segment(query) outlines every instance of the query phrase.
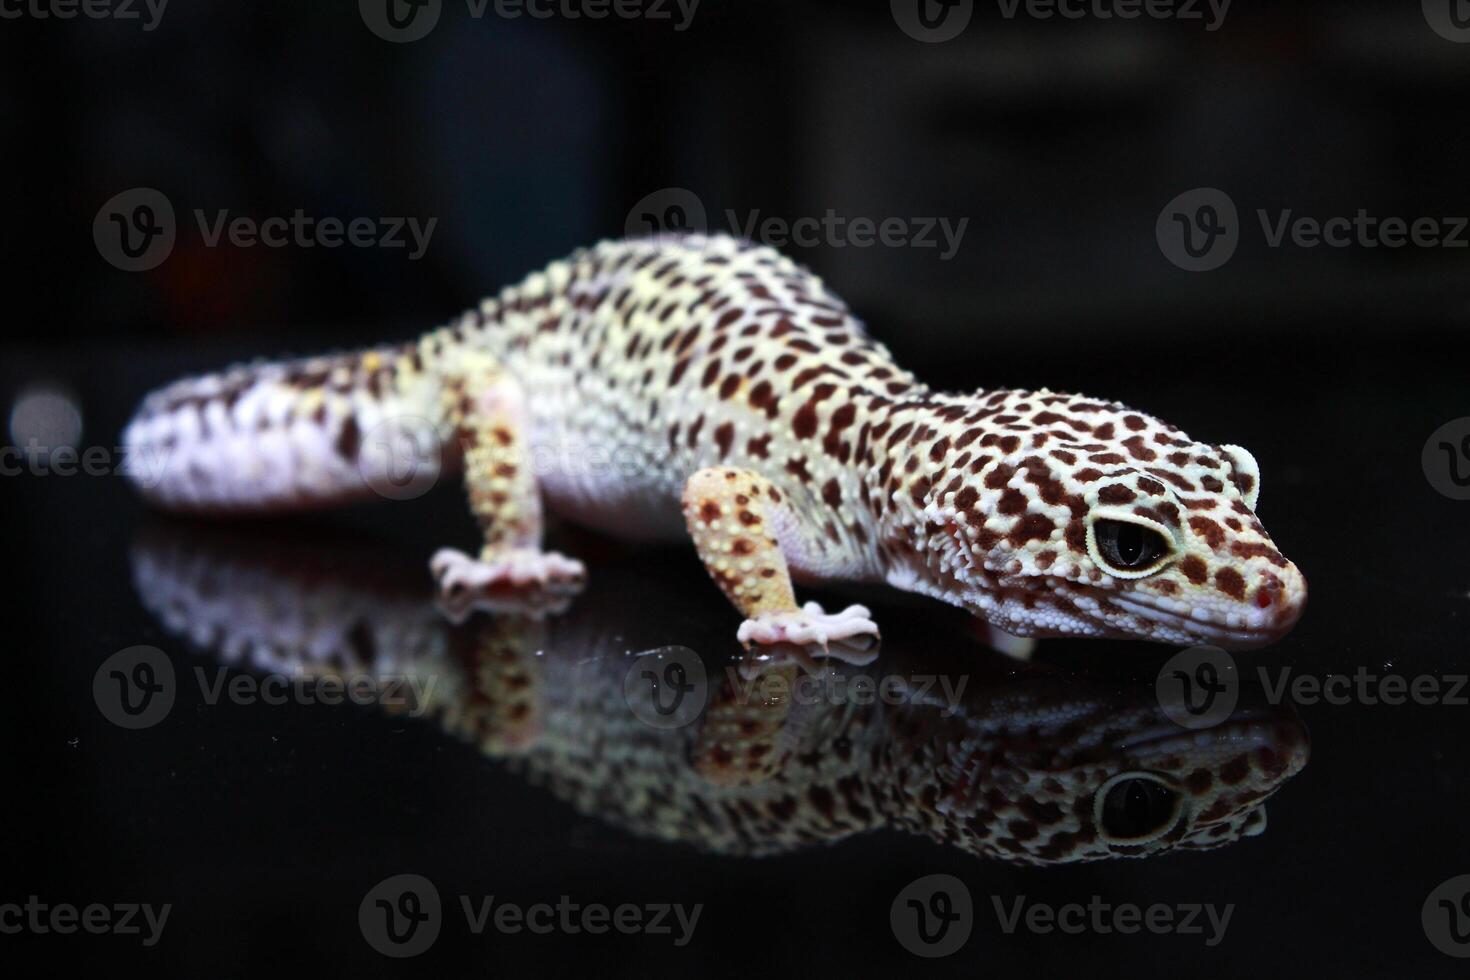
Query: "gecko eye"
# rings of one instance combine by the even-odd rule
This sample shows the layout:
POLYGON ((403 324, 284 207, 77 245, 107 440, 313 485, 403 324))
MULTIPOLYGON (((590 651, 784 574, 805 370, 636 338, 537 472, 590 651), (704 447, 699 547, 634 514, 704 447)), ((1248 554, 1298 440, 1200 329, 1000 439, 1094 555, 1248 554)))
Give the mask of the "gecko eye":
POLYGON ((1098 792, 1094 815, 1098 826, 1108 843, 1123 845, 1145 843, 1162 835, 1174 826, 1182 812, 1180 793, 1152 773, 1136 772, 1112 777, 1098 792))
POLYGON ((1098 558, 1106 570, 1121 577, 1138 577, 1156 569, 1161 559, 1171 553, 1171 542, 1154 527, 1131 521, 1101 519, 1093 522, 1092 531, 1098 558))

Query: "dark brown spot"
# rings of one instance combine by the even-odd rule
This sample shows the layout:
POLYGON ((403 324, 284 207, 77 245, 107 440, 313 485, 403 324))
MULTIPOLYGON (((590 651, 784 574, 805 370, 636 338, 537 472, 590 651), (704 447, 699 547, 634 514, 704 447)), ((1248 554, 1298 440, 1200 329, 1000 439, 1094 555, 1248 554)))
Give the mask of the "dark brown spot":
POLYGON ((837 480, 834 478, 828 480, 824 485, 822 489, 823 500, 830 506, 835 507, 839 506, 841 502, 841 491, 840 486, 837 480))
POLYGON ((1005 463, 999 463, 985 476, 984 483, 987 488, 994 489, 1000 489, 1006 486, 1015 473, 1015 468, 1005 463))
POLYGON ((1211 549, 1219 548, 1225 538, 1225 532, 1216 522, 1206 517, 1198 516, 1191 516, 1187 522, 1194 532, 1204 538, 1211 549))
POLYGON ((715 441, 719 451, 719 455, 722 459, 728 454, 734 435, 734 428, 732 422, 725 422, 716 428, 714 435, 715 441))
POLYGON ((354 416, 348 415, 345 419, 335 444, 337 453, 346 460, 355 461, 360 447, 360 433, 354 416))
POLYGON ((796 457, 787 462, 785 469, 803 483, 808 484, 812 481, 812 477, 806 466, 806 457, 796 457))
POLYGON ((1243 577, 1235 569, 1226 567, 1216 571, 1215 578, 1216 584, 1221 591, 1235 599, 1240 600, 1244 598, 1245 590, 1245 583, 1243 577))
POLYGON ((1198 796, 1208 791, 1213 785, 1213 777, 1209 770, 1201 768, 1195 770, 1184 780, 1184 784, 1191 794, 1198 796))
POLYGON ((1180 563, 1180 570, 1192 584, 1199 585, 1205 582, 1208 576, 1208 568, 1203 560, 1195 555, 1188 555, 1180 563))
POLYGON ((793 430, 796 436, 803 439, 809 438, 816 433, 818 424, 816 408, 812 403, 808 402, 798 410, 793 420, 793 430))
POLYGON ((1020 546, 1031 540, 1045 540, 1049 538, 1055 526, 1052 520, 1041 514, 1028 513, 1022 516, 1007 536, 1012 545, 1020 546))
POLYGON ((1220 769, 1220 780, 1226 785, 1235 785, 1241 782, 1248 776, 1250 769, 1249 758, 1243 754, 1233 758, 1220 769))
POLYGON ((1231 546, 1231 552, 1235 555, 1241 557, 1263 557, 1272 564, 1278 567, 1285 567, 1287 563, 1283 556, 1274 548, 1264 543, 1235 541, 1231 546))

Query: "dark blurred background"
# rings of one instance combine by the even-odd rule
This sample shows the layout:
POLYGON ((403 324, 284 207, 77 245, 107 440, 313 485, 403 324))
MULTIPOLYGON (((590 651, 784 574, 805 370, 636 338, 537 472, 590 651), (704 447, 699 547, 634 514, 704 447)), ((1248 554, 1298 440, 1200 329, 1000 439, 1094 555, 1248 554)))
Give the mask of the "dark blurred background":
MULTIPOLYGON (((369 31, 353 3, 175 1, 149 31, 138 21, 5 19, 2 112, 12 195, 3 267, 11 278, 8 340, 46 345, 240 343, 262 353, 406 334, 435 323, 570 249, 622 233, 630 209, 648 193, 674 186, 694 192, 717 227, 729 208, 741 215, 969 219, 958 254, 904 247, 790 247, 910 358, 952 363, 952 353, 1037 337, 1176 345, 1341 341, 1344 326, 1365 326, 1386 342, 1410 328, 1459 328, 1467 319, 1465 248, 1268 248, 1254 213, 1439 217, 1470 212, 1464 177, 1470 131, 1461 123, 1470 81, 1470 47, 1438 36, 1417 3, 1231 4, 1217 31, 1202 0, 1202 20, 1006 18, 999 3, 978 3, 964 32, 945 43, 922 43, 903 33, 886 3, 703 1, 688 22, 670 0, 667 20, 471 17, 464 2, 447 3, 428 37, 390 44, 369 31), (410 262, 401 248, 206 248, 191 216, 194 208, 260 220, 272 215, 438 218, 426 255, 410 262), (1210 274, 1184 272, 1163 257, 1153 234, 1158 212, 1176 195, 1201 185, 1222 188, 1240 208, 1245 235, 1233 259, 1210 274), (165 263, 148 273, 122 273, 100 258, 90 233, 94 216, 111 196, 140 185, 163 191, 179 214, 179 242, 165 263)), ((969 383, 1008 381, 992 362, 969 383)))
MULTIPOLYGON (((1312 583, 1312 602, 1298 631, 1260 657, 1308 671, 1465 672, 1470 553, 1464 505, 1433 492, 1419 464, 1425 438, 1466 409, 1463 337, 1470 314, 1470 248, 1269 245, 1256 216, 1436 218, 1446 233, 1468 212, 1470 46, 1440 35, 1470 10, 1462 1, 1272 4, 1235 0, 1216 31, 1200 20, 1005 17, 1000 2, 978 3, 960 36, 935 44, 911 37, 887 2, 701 2, 684 30, 676 4, 662 20, 475 17, 448 0, 426 38, 393 44, 374 34, 354 2, 172 0, 152 31, 137 21, 40 19, 0 0, 0 134, 9 219, 0 238, 4 310, 0 390, 11 439, 110 447, 140 396, 171 377, 237 360, 409 338, 579 245, 622 235, 647 202, 697 199, 713 229, 753 217, 967 220, 959 248, 786 246, 832 285, 906 365, 950 387, 1045 385, 1123 399, 1209 440, 1246 444, 1263 465, 1262 520, 1312 583), (401 248, 205 247, 193 211, 231 215, 438 220, 422 259, 401 248), (95 245, 92 226, 110 198, 140 186, 162 191, 178 215, 174 250, 148 272, 116 269, 95 245), (1238 249, 1213 271, 1189 272, 1172 263, 1155 232, 1167 204, 1202 186, 1222 190, 1238 210, 1238 249)), ((236 975, 338 961, 321 923, 357 941, 304 880, 360 894, 353 866, 457 867, 479 887, 484 851, 512 881, 656 869, 702 896, 713 881, 725 892, 716 945, 670 967, 706 974, 854 972, 867 960, 891 971, 919 965, 891 947, 877 903, 856 919, 826 918, 829 879, 853 898, 938 869, 1060 900, 1098 894, 1251 903, 1229 946, 1205 955, 1185 942, 1043 941, 975 949, 944 964, 956 976, 1042 964, 1096 976, 1388 975, 1453 976, 1459 965, 1424 943, 1418 904, 1446 876, 1468 872, 1464 708, 1306 710, 1315 759, 1273 806, 1269 834, 1222 854, 1046 873, 988 868, 919 842, 889 838, 761 865, 694 861, 581 823, 481 760, 429 736, 302 708, 274 716, 209 711, 133 742, 101 723, 85 686, 102 658, 132 643, 170 643, 132 595, 125 548, 141 511, 120 479, 0 479, 15 565, 12 670, 46 675, 20 692, 0 882, 67 900, 211 897, 160 962, 236 975), (43 869, 22 875, 15 857, 40 857, 43 869)), ((359 532, 388 529, 416 564, 437 546, 474 540, 456 488, 416 504, 321 518, 359 532)), ((617 975, 642 975, 638 959, 606 963, 596 948, 586 958, 617 975)), ((505 948, 525 973, 548 944, 505 948)), ((116 948, 98 939, 86 954, 106 962, 116 948)), ((1060 643, 1080 663, 1096 652, 1060 643)))

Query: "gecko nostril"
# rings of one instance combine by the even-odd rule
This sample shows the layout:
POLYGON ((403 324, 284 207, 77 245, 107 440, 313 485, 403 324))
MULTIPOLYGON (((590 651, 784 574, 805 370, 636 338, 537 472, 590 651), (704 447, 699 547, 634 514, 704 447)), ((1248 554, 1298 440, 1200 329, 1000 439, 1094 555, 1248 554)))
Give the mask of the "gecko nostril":
POLYGON ((1285 595, 1285 587, 1280 578, 1269 572, 1261 574, 1260 584, 1254 592, 1254 603, 1258 608, 1265 610, 1282 603, 1285 595))

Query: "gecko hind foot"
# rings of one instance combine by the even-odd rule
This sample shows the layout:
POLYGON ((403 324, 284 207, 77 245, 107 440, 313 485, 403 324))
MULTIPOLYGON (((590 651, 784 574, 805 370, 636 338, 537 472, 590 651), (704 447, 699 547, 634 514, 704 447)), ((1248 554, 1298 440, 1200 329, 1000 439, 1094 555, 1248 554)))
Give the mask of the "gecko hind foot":
POLYGON ((504 611, 554 613, 564 610, 573 596, 580 591, 586 579, 586 568, 581 562, 556 552, 545 552, 529 548, 508 549, 477 560, 459 550, 444 548, 431 558, 430 569, 439 586, 439 607, 456 623, 477 610, 495 613, 504 611))
POLYGON ((828 657, 859 666, 869 664, 878 656, 879 631, 865 606, 853 605, 839 613, 827 614, 817 602, 808 602, 799 610, 763 613, 742 623, 736 635, 741 643, 766 648, 795 647, 810 656, 828 657))

